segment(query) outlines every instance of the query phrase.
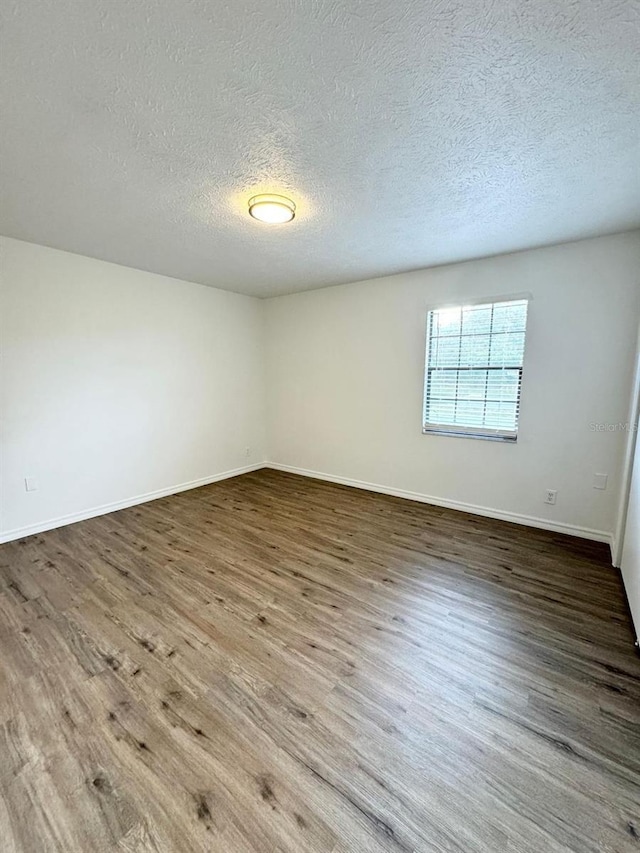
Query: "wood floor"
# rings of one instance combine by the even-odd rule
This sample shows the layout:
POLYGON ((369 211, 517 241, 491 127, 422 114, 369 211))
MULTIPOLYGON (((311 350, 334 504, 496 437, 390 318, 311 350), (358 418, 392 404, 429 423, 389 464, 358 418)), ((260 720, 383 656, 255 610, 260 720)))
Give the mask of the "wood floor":
POLYGON ((606 546, 265 470, 0 546, 0 828, 2 853, 133 851, 244 853, 575 853, 640 851, 640 667, 617 573, 608 564, 606 546))

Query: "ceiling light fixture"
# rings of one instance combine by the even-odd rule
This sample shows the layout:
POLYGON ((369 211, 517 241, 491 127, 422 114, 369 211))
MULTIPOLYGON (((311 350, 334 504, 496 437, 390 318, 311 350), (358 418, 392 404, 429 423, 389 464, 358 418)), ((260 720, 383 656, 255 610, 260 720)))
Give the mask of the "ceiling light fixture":
POLYGON ((249 209, 249 214, 256 220, 269 224, 280 224, 288 222, 294 219, 296 207, 295 203, 291 200, 283 196, 271 194, 261 194, 253 197, 248 201, 249 209))

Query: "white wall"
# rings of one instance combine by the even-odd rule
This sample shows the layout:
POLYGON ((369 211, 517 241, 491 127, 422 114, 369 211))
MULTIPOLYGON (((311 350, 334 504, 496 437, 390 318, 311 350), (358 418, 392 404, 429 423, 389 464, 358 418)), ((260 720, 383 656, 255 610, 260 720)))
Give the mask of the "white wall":
POLYGON ((262 305, 258 300, 5 238, 0 238, 1 314, 2 493, 0 499, 0 537, 6 538, 40 528, 59 519, 90 514, 97 508, 125 503, 150 492, 172 491, 178 486, 263 461, 265 455, 262 305), (37 477, 39 491, 25 492, 24 477, 37 477))
POLYGON ((626 475, 623 480, 619 518, 616 533, 617 547, 613 565, 620 565, 628 601, 634 623, 636 636, 640 642, 640 445, 638 441, 638 432, 640 409, 640 335, 639 333, 636 355, 629 419, 630 429, 623 468, 626 475))
POLYGON ((630 492, 621 567, 626 592, 635 627, 636 635, 640 641, 640 447, 636 446, 630 492))
POLYGON ((619 496, 625 434, 620 431, 594 432, 590 424, 623 422, 627 417, 640 299, 640 232, 634 232, 271 299, 266 304, 268 413, 268 443, 271 460, 278 465, 409 493, 448 505, 470 505, 495 516, 519 519, 607 540, 614 528, 619 496), (531 293, 519 439, 513 444, 421 434, 426 306, 521 293, 531 293), (609 474, 608 490, 602 492, 591 487, 595 472, 609 474), (558 489, 556 506, 542 503, 546 488, 558 489))
POLYGON ((625 432, 594 432, 589 425, 625 421, 628 409, 640 299, 640 233, 625 234, 261 301, 0 237, 2 430, 0 540, 223 475, 269 458, 277 465, 515 519, 605 539, 613 532, 620 491, 625 432), (532 293, 519 442, 515 445, 421 434, 425 318, 428 305, 524 292, 532 293), (592 489, 593 472, 609 473, 609 487, 605 492, 592 489), (541 501, 544 488, 558 488, 558 505, 550 508, 541 501), (25 492, 24 477, 37 478, 39 491, 25 492))
POLYGON ((635 454, 638 424, 640 415, 640 326, 638 331, 634 364, 627 419, 628 427, 623 455, 620 497, 614 534, 613 565, 617 567, 621 566, 622 553, 624 542, 635 454))

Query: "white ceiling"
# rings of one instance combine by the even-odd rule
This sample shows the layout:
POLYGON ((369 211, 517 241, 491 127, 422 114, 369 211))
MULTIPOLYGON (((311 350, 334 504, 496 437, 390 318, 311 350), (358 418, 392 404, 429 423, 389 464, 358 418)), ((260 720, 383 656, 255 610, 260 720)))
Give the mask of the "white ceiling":
POLYGON ((0 233, 221 288, 269 296, 640 226, 640 5, 634 0, 164 0, 4 0, 0 233), (298 204, 297 220, 287 226, 262 226, 247 217, 246 200, 258 191, 288 192, 298 204))

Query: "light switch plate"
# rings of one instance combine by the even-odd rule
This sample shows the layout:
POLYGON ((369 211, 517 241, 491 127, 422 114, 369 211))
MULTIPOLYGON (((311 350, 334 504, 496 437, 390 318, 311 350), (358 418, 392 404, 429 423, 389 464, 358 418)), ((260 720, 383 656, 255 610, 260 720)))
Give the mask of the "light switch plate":
POLYGON ((24 483, 25 481, 25 491, 35 491, 39 488, 37 479, 33 477, 26 477, 24 483))

